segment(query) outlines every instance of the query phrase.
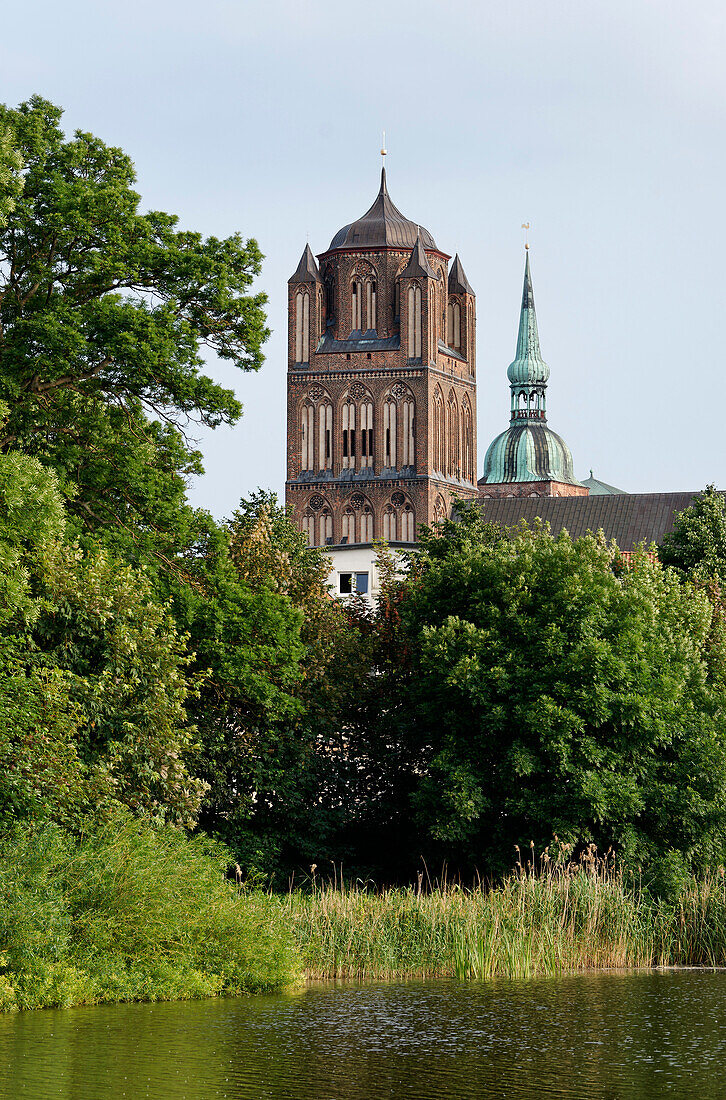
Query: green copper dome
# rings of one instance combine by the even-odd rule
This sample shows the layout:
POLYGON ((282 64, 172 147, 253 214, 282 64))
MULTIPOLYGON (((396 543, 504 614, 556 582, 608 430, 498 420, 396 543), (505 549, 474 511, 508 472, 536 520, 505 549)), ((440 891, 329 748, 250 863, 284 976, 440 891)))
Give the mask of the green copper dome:
POLYGON ((541 357, 528 253, 527 252, 516 356, 508 370, 511 393, 511 426, 492 442, 486 454, 482 481, 487 484, 519 483, 553 481, 580 486, 574 474, 572 455, 563 439, 546 425, 546 389, 550 369, 541 357))
POLYGON ((548 480, 579 485, 574 475, 572 455, 563 439, 543 423, 513 424, 492 442, 485 456, 483 481, 490 484, 529 482, 548 480))

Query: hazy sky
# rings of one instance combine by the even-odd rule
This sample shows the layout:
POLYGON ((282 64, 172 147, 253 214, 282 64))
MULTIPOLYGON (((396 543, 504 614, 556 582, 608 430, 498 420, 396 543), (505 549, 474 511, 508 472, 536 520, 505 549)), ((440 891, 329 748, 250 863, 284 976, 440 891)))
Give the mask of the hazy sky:
POLYGON ((594 474, 628 491, 676 491, 724 483, 724 356, 721 247, 726 160, 726 9, 714 0, 498 0, 494 2, 391 0, 346 4, 329 0, 206 0, 125 0, 117 5, 97 0, 28 0, 4 7, 0 59, 3 100, 12 105, 36 92, 65 107, 66 128, 90 130, 133 156, 144 206, 177 213, 183 226, 219 236, 237 231, 257 239, 266 257, 259 286, 269 294, 270 339, 261 373, 245 376, 209 358, 209 373, 235 389, 246 409, 237 427, 199 435, 207 472, 192 488, 192 499, 221 517, 257 485, 283 492, 285 470, 286 283, 308 239, 315 253, 326 249, 335 231, 367 210, 378 188, 381 130, 387 130, 389 192, 405 215, 429 228, 442 250, 459 254, 477 296, 479 476, 487 445, 508 424, 507 366, 514 355, 523 266, 521 222, 530 220, 532 271, 543 355, 551 369, 548 402, 549 425, 567 440, 580 477, 594 474))

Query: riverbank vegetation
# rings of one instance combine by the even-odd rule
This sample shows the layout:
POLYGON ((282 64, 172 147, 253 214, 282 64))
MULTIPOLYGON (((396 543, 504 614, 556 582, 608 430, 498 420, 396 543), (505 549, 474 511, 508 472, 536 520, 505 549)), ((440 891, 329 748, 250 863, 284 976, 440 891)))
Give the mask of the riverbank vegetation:
POLYGON ((259 369, 266 337, 265 296, 254 287, 263 257, 254 239, 202 237, 162 211, 141 212, 130 158, 89 133, 63 134, 60 109, 37 97, 15 109, 0 108, 0 947, 4 1008, 274 988, 302 973, 506 973, 520 957, 536 970, 642 960, 705 961, 722 956, 718 869, 726 863, 726 515, 722 496, 709 489, 683 517, 658 560, 644 551, 625 567, 617 548, 596 535, 576 540, 539 528, 502 531, 464 502, 455 519, 420 530, 417 553, 395 560, 380 546, 381 595, 375 607, 329 597, 326 556, 304 539, 273 495, 259 491, 221 523, 188 503, 186 485, 202 468, 189 425, 233 425, 242 413, 238 399, 203 372, 209 352, 244 371, 259 369), (556 834, 572 853, 614 851, 618 878, 508 878, 515 844, 545 852, 556 834), (382 889, 286 895, 290 877, 335 864, 349 881, 376 881, 382 889), (480 874, 494 891, 411 890, 423 861, 464 883, 480 874), (701 911, 708 913, 713 942, 696 934, 701 911))
POLYGON ((284 904, 308 977, 324 979, 399 979, 419 977, 454 977, 459 979, 520 978, 593 969, 668 966, 726 966, 726 889, 723 872, 682 879, 677 893, 665 898, 644 890, 640 877, 617 868, 612 857, 600 858, 591 846, 574 862, 568 846, 561 846, 558 859, 550 860, 547 852, 537 871, 532 863, 521 865, 493 889, 479 883, 470 888, 443 884, 376 891, 344 884, 291 893, 284 904))

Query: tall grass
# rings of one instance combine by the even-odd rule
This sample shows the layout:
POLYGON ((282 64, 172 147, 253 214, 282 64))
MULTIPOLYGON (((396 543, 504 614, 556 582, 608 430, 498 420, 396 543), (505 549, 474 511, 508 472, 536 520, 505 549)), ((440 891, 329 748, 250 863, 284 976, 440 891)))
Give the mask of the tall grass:
POLYGON ((299 976, 299 959, 281 909, 265 894, 241 892, 224 877, 230 854, 205 838, 189 838, 174 829, 158 829, 124 818, 79 840, 55 825, 17 827, 0 838, 0 1010, 119 1001, 178 999, 279 988, 299 976))
POLYGON ((393 889, 372 892, 364 888, 326 885, 309 894, 291 893, 284 903, 308 976, 320 978, 398 978, 420 976, 455 976, 459 978, 523 977, 598 968, 668 965, 726 965, 726 891, 722 874, 688 882, 675 903, 652 899, 633 879, 626 879, 609 857, 601 858, 590 848, 575 865, 563 853, 553 862, 546 853, 539 866, 518 864, 517 870, 495 889, 479 884, 470 889, 444 884, 429 890, 393 889))

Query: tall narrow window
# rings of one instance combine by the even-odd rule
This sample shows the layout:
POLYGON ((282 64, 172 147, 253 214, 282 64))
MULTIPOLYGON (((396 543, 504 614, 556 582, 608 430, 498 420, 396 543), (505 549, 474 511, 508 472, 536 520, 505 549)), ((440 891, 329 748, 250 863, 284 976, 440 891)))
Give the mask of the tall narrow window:
POLYGON ((369 401, 363 401, 360 407, 360 438, 361 468, 372 468, 374 464, 373 423, 373 404, 369 401))
POLYGON ((448 476, 454 478, 460 478, 459 448, 459 424, 458 407, 455 396, 452 394, 449 399, 447 420, 448 452, 448 476))
POLYGON ((342 543, 353 543, 356 541, 355 532, 355 514, 352 509, 347 508, 344 513, 342 519, 342 543))
POLYGON ((313 447, 314 435, 314 411, 312 405, 303 405, 301 412, 301 469, 307 471, 314 469, 314 451, 313 447))
POLYGON ((396 512, 390 507, 384 512, 383 519, 383 539, 390 542, 396 541, 396 512))
POLYGON ((393 399, 385 401, 383 410, 384 416, 384 460, 383 465, 387 468, 397 468, 397 408, 396 403, 393 399))
POLYGON ((361 514, 361 542, 369 543, 373 541, 374 527, 374 519, 373 514, 370 508, 366 507, 361 514))
POLYGON ((356 444, 355 439, 356 417, 355 406, 353 402, 347 401, 342 408, 342 465, 344 469, 355 468, 355 464, 356 444))
POLYGON ((374 330, 377 328, 377 306, 376 302, 377 292, 376 282, 370 279, 367 284, 367 328, 374 330))
POLYGON ((422 333, 421 314, 421 288, 416 285, 409 288, 408 299, 408 358, 421 358, 422 333))
POLYGON ((438 388, 434 395, 433 410, 433 466, 436 471, 443 474, 445 470, 445 445, 444 441, 445 435, 443 400, 440 392, 438 388))
POLYGON ((394 291, 394 319, 398 320, 400 317, 400 281, 396 279, 394 291))
POLYGON ((302 362, 303 346, 303 301, 305 296, 299 291, 295 297, 295 362, 298 363, 302 362))
POLYGON ((360 330, 362 327, 362 305, 361 284, 357 281, 353 281, 352 286, 352 330, 360 330))
POLYGON ((461 349, 461 310, 459 302, 454 302, 452 309, 453 319, 452 342, 451 346, 456 350, 461 349))
POLYGON ((453 318, 453 305, 450 301, 447 308, 447 345, 450 347, 454 347, 453 338, 454 327, 453 318))
POLYGON ((332 465, 332 404, 323 401, 318 408, 318 470, 330 469, 332 465))
POLYGON ((307 535, 308 545, 315 545, 315 518, 313 514, 308 514, 303 517, 302 524, 303 533, 307 535))
POLYGON ((320 545, 332 543, 333 530, 332 525, 332 514, 326 509, 321 512, 319 520, 320 540, 320 545))
POLYGON ((407 505, 401 517, 401 541, 407 542, 411 542, 415 541, 415 515, 411 506, 407 505))
POLYGON ((402 416, 403 420, 402 431, 402 448, 403 452, 402 461, 402 466, 415 466, 414 431, 414 404, 413 400, 408 398, 403 402, 402 409, 402 416))

